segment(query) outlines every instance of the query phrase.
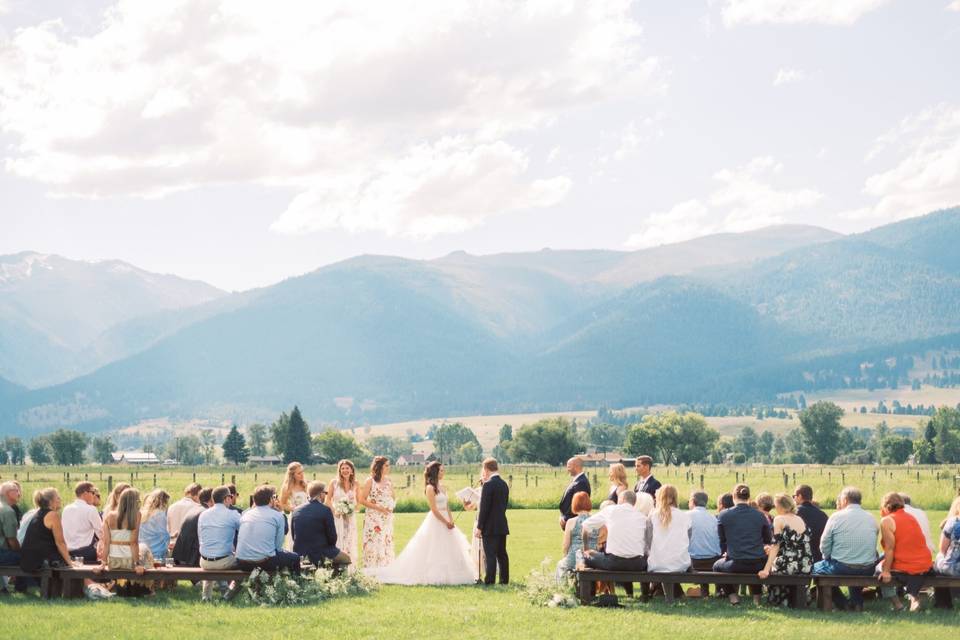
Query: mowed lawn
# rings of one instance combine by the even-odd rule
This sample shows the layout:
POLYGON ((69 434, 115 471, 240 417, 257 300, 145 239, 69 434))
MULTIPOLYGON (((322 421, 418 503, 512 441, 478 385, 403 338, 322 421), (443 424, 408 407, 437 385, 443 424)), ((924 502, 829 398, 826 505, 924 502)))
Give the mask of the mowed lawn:
MULTIPOLYGON (((724 601, 687 600, 668 607, 660 599, 647 604, 631 601, 622 609, 579 608, 568 610, 538 608, 527 603, 519 583, 547 556, 558 559, 560 539, 555 510, 526 510, 509 512, 512 533, 509 543, 514 587, 385 587, 370 596, 346 598, 303 608, 262 608, 242 603, 201 605, 198 590, 183 582, 178 589, 146 600, 98 602, 80 601, 45 603, 33 596, 12 595, 0 597, 0 626, 4 637, 19 639, 109 638, 183 640, 198 638, 218 639, 337 638, 417 639, 444 637, 467 638, 669 638, 673 640, 716 638, 826 638, 845 639, 888 637, 942 639, 956 635, 959 613, 929 610, 917 615, 892 614, 884 603, 870 602, 862 615, 844 613, 822 614, 815 609, 799 612, 747 605, 733 608, 724 601)), ((398 552, 423 519, 424 514, 399 514, 396 528, 398 552)), ((473 521, 470 513, 459 514, 457 524, 467 534, 473 521)), ((943 512, 930 512, 931 523, 939 523, 943 512)))

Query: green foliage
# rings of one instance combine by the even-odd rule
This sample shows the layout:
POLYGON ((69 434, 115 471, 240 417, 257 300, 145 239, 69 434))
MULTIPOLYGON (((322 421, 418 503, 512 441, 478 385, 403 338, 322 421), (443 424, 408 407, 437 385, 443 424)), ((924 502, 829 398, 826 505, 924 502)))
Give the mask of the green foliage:
POLYGON ((50 464, 53 459, 53 450, 47 437, 35 437, 28 443, 27 451, 32 463, 36 465, 50 464))
POLYGON ((334 464, 340 460, 347 459, 352 461, 357 465, 370 456, 365 449, 347 432, 336 430, 327 430, 313 437, 313 447, 320 459, 327 464, 334 464))
POLYGON ((498 442, 502 443, 513 439, 513 426, 509 424, 505 424, 500 427, 499 433, 498 442))
POLYGON ((799 415, 804 442, 804 446, 814 462, 822 464, 831 464, 839 453, 839 439, 842 434, 840 420, 844 413, 842 408, 831 402, 819 401, 801 411, 799 415))
POLYGON ((689 464, 706 460, 719 440, 719 433, 710 427, 701 415, 694 413, 679 413, 672 411, 646 416, 641 423, 630 428, 625 443, 625 453, 632 456, 643 455, 650 455, 664 464, 689 464))
POLYGON ((466 442, 459 448, 455 457, 458 464, 475 464, 481 462, 483 459, 483 452, 480 446, 477 442, 466 442))
POLYGON ((9 463, 15 465, 23 465, 25 462, 26 451, 22 440, 18 437, 8 437, 4 439, 3 447, 9 454, 9 463))
POLYGON ((9 456, 7 450, 4 448, 0 448, 0 465, 7 465, 9 462, 9 456))
POLYGON ((272 451, 274 455, 285 458, 285 451, 288 429, 289 429, 290 417, 286 412, 282 412, 280 416, 270 425, 270 434, 272 445, 272 451))
POLYGON ((176 460, 180 463, 186 465, 196 465, 203 464, 205 460, 204 451, 204 446, 199 436, 192 434, 184 436, 177 436, 168 442, 165 453, 166 457, 176 460))
POLYGON ((754 460, 757 456, 759 444, 759 436, 751 426, 747 426, 742 429, 740 434, 736 438, 734 446, 735 451, 743 454, 745 460, 754 460))
POLYGON ((394 462, 400 457, 412 454, 413 450, 413 446, 409 440, 399 437, 385 436, 381 435, 371 437, 366 440, 364 444, 365 448, 373 455, 381 455, 385 456, 394 462))
POLYGON ((440 425, 435 431, 433 437, 435 452, 440 461, 446 463, 453 462, 461 447, 469 442, 473 442, 479 447, 479 443, 474 432, 460 422, 440 425))
POLYGON ((364 595, 371 593, 378 587, 377 582, 361 572, 351 573, 346 572, 336 577, 330 570, 320 569, 297 576, 289 574, 286 569, 273 575, 256 568, 244 584, 245 601, 265 607, 272 606, 300 606, 314 604, 337 597, 364 595))
POLYGON ((960 408, 940 407, 930 421, 936 431, 934 442, 936 459, 941 463, 955 463, 960 462, 960 408))
POLYGON ((109 436, 93 438, 91 444, 93 451, 93 461, 102 464, 109 464, 113 462, 112 454, 117 449, 109 436))
POLYGON ((770 431, 765 431, 760 434, 757 445, 757 456, 765 462, 769 462, 772 456, 775 442, 775 435, 770 431))
POLYGON ((67 466, 70 465, 78 465, 84 463, 84 451, 88 444, 88 437, 83 433, 78 431, 62 429, 59 429, 47 437, 53 452, 53 457, 56 464, 67 466))
POLYGON ((224 458, 228 461, 236 465, 245 463, 249 457, 249 451, 247 447, 245 438, 239 431, 236 424, 234 424, 224 441, 222 447, 224 458))
POLYGON ((529 603, 538 607, 561 608, 573 608, 578 606, 579 602, 576 592, 575 581, 572 576, 559 584, 556 575, 556 565, 552 559, 547 557, 540 563, 539 567, 530 572, 526 579, 524 586, 524 596, 529 603))
POLYGON ((602 453, 616 449, 623 446, 625 438, 625 430, 619 426, 606 423, 591 424, 587 429, 586 434, 587 441, 589 445, 595 447, 602 453))
POLYGON ((543 419, 533 424, 521 427, 517 432, 507 448, 512 458, 517 461, 540 462, 552 465, 560 465, 580 451, 580 444, 576 436, 575 425, 569 420, 563 417, 543 419))
POLYGON ((263 456, 267 455, 268 433, 266 425, 256 423, 247 427, 246 435, 251 456, 263 456))
POLYGON ((283 453, 283 459, 286 464, 296 461, 309 464, 312 459, 311 439, 309 429, 300 412, 299 408, 295 406, 290 414, 286 434, 286 438, 283 453))
POLYGON ((913 451, 914 445, 911 439, 903 436, 887 436, 880 444, 880 460, 882 464, 901 464, 905 463, 913 451))

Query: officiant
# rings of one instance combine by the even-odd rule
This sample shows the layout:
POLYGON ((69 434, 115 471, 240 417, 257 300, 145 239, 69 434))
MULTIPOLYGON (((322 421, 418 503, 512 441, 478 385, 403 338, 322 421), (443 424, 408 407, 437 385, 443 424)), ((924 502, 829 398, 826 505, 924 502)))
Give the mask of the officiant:
MULTIPOLYGON (((482 492, 483 479, 481 478, 476 488, 471 487, 467 487, 458 492, 457 496, 461 498, 465 510, 475 511, 475 527, 476 527, 482 492)), ((483 551, 482 539, 475 537, 471 537, 471 557, 477 560, 476 568, 477 572, 477 582, 481 582, 485 558, 483 551)))

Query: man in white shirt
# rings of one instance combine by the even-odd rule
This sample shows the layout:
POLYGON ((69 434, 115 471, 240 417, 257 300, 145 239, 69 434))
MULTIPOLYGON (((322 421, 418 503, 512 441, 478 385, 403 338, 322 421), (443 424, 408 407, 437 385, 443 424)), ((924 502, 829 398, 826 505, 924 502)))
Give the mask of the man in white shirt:
POLYGON ((911 505, 911 499, 909 495, 905 493, 899 493, 900 496, 904 503, 904 510, 918 522, 923 533, 927 546, 933 554, 939 552, 931 535, 929 519, 924 511, 911 505))
POLYGON ((97 552, 97 542, 102 526, 102 519, 96 507, 99 497, 99 490, 91 482, 79 482, 75 488, 76 501, 65 507, 61 515, 64 539, 71 557, 82 557, 85 564, 94 564, 98 563, 97 552))
POLYGON ((603 526, 607 528, 606 552, 602 553, 592 550, 584 551, 584 561, 587 567, 615 571, 638 571, 642 572, 647 570, 647 555, 652 534, 647 516, 636 509, 636 493, 630 489, 622 494, 620 503, 602 510, 585 521, 582 526, 584 542, 584 549, 588 548, 588 534, 603 526))
POLYGON ((199 494, 202 488, 200 484, 192 483, 185 487, 183 495, 185 496, 168 507, 167 515, 167 526, 170 537, 170 548, 172 549, 180 532, 183 522, 192 515, 202 513, 204 509, 199 500, 199 494))

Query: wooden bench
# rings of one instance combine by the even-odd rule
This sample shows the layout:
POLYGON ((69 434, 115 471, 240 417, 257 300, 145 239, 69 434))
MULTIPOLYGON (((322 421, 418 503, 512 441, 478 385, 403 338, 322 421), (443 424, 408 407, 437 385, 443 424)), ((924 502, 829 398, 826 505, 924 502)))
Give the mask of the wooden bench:
POLYGON ((0 577, 31 578, 38 580, 40 584, 40 594, 43 599, 50 599, 53 594, 53 581, 52 571, 48 568, 42 570, 38 572, 27 572, 16 566, 0 566, 0 577))
MULTIPOLYGON (((852 576, 830 575, 818 575, 812 576, 818 587, 818 607, 824 611, 830 611, 834 608, 831 595, 832 587, 878 587, 896 585, 896 580, 890 583, 882 583, 877 576, 852 576)), ((960 589, 960 577, 955 577, 938 575, 924 576, 923 587, 932 587, 936 589, 960 589)))
POLYGON ((577 571, 579 597, 582 604, 589 604, 593 598, 592 586, 594 582, 633 583, 658 583, 664 585, 663 591, 666 603, 672 603, 674 599, 673 585, 678 584, 749 585, 779 586, 792 587, 790 603, 791 608, 806 608, 807 592, 812 576, 804 575, 794 576, 790 575, 772 574, 767 579, 761 579, 755 574, 744 574, 709 572, 658 573, 611 571, 596 569, 582 569, 577 571))
POLYGON ((212 581, 226 581, 245 580, 251 572, 238 569, 226 570, 205 570, 197 567, 147 568, 141 576, 130 570, 114 570, 99 572, 94 571, 98 565, 86 565, 82 567, 61 568, 56 570, 57 577, 62 581, 62 591, 60 595, 64 598, 83 598, 83 582, 88 579, 101 581, 109 579, 116 579, 166 581, 177 581, 182 580, 196 582, 205 580, 212 581))

